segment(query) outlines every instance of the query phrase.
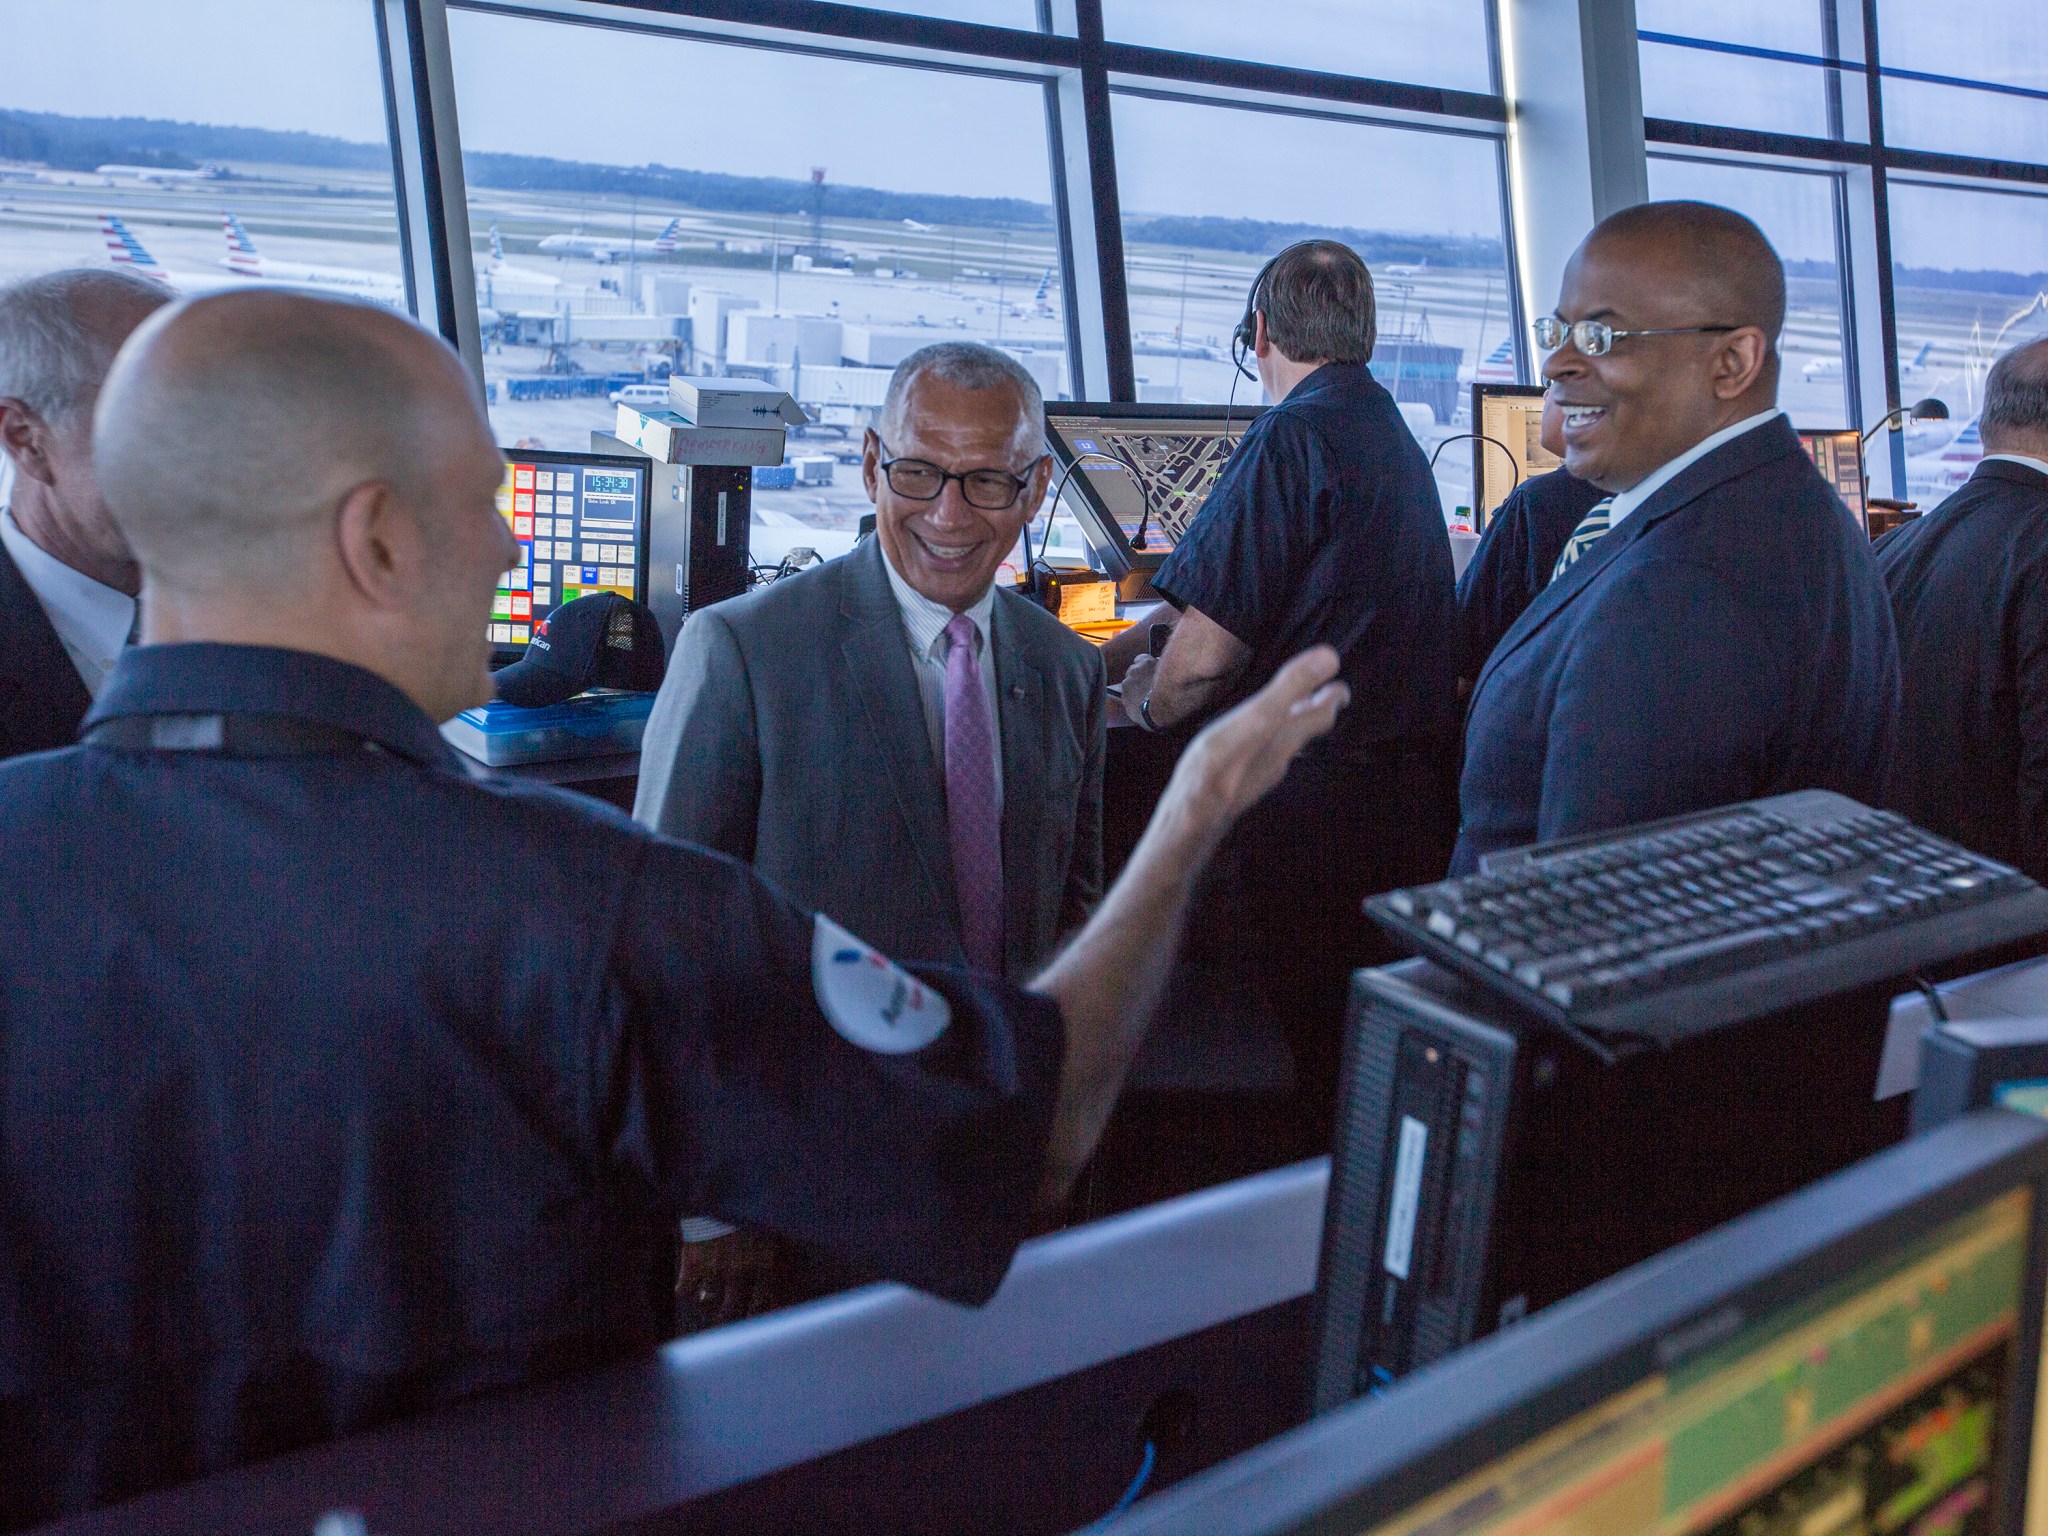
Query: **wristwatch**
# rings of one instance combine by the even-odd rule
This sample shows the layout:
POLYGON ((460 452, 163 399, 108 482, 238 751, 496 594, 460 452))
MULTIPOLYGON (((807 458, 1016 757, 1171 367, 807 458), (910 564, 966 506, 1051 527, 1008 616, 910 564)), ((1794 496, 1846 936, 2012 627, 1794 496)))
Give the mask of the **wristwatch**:
POLYGON ((1147 731, 1155 733, 1163 729, 1152 720, 1150 709, 1150 695, 1149 690, 1146 695, 1141 701, 1139 708, 1139 715, 1141 723, 1147 731))

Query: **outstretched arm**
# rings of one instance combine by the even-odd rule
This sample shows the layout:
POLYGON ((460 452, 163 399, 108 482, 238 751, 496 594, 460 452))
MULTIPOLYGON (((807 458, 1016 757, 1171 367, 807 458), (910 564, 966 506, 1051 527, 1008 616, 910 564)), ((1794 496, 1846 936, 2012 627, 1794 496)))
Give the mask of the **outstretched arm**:
POLYGON ((1040 1200, 1048 1206, 1062 1200, 1099 1140, 1157 1003, 1177 950, 1195 880, 1233 822, 1278 782, 1298 750, 1330 729, 1349 696, 1344 685, 1334 681, 1339 665, 1335 650, 1319 645, 1288 662, 1264 689, 1206 727, 1183 752, 1153 818, 1123 872, 1087 925, 1029 986, 1058 1003, 1066 1026, 1066 1049, 1040 1200))

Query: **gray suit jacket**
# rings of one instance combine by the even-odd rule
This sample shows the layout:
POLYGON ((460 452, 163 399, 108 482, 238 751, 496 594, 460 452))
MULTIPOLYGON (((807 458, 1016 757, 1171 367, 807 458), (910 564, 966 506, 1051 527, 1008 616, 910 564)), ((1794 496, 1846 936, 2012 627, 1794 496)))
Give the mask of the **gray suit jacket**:
MULTIPOLYGON (((933 759, 901 615, 876 540, 871 538, 844 558, 692 614, 681 633, 646 731, 635 816, 650 827, 744 860, 799 904, 823 911, 893 958, 964 965, 941 768, 933 759)), ((1101 798, 1106 722, 1103 665, 1098 651, 1033 603, 1000 589, 990 618, 1002 754, 1002 844, 1006 893, 1006 970, 1021 979, 1082 921, 1102 893, 1101 798)))

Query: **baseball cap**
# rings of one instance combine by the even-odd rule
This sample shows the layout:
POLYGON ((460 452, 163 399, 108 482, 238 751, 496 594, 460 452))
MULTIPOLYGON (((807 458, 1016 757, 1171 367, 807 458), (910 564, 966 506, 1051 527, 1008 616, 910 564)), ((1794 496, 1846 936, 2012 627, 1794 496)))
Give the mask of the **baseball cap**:
POLYGON ((523 658, 494 674, 499 699, 518 707, 535 708, 556 704, 594 687, 649 692, 659 688, 665 671, 664 645, 658 623, 650 609, 617 593, 597 593, 560 605, 538 623, 523 658))

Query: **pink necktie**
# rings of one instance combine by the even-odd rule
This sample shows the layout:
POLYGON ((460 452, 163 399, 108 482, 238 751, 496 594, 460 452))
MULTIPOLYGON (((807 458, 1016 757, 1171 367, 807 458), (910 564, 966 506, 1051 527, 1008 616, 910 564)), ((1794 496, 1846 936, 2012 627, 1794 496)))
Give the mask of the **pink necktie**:
POLYGON ((998 976, 1004 971, 1003 880, 994 757, 994 736, 976 654, 974 622, 965 614, 956 614, 945 627, 950 646, 946 666, 944 739, 948 829, 965 953, 972 967, 998 976))

